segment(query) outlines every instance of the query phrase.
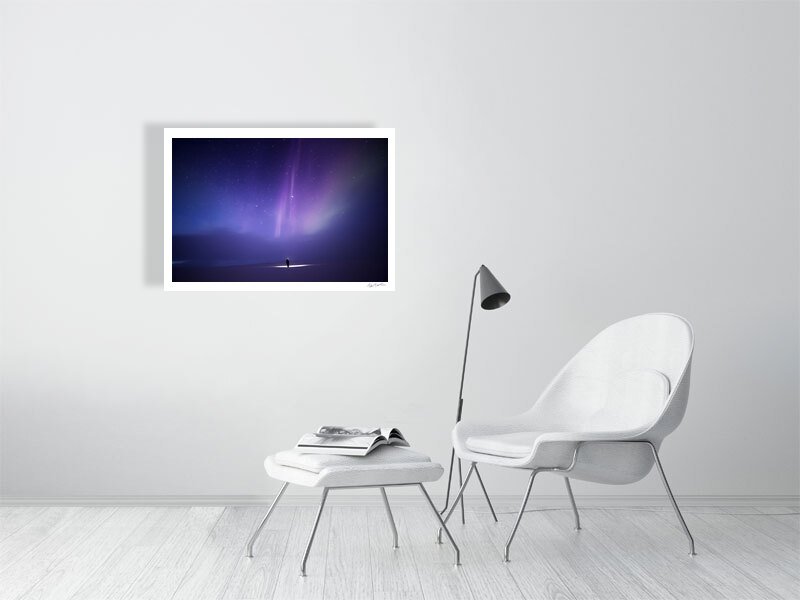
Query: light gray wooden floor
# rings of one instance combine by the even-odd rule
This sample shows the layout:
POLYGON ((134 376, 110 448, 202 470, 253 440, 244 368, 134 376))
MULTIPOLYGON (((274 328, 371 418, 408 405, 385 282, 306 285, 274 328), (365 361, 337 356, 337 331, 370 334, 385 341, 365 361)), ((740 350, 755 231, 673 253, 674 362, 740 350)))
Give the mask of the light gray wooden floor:
POLYGON ((513 518, 513 506, 499 506, 501 523, 494 524, 481 506, 468 511, 466 527, 455 523, 451 529, 463 552, 463 567, 453 568, 451 547, 434 544, 434 520, 427 507, 408 504, 394 507, 401 547, 393 551, 385 514, 380 506, 353 507, 332 504, 326 509, 304 579, 299 576, 299 562, 315 511, 314 507, 278 507, 250 559, 242 557, 247 537, 265 511, 259 507, 0 507, 0 600, 18 599, 225 599, 362 598, 433 599, 594 598, 633 599, 670 598, 723 599, 800 598, 800 519, 795 508, 687 507, 684 514, 697 542, 698 557, 688 558, 686 541, 669 509, 581 509, 583 531, 574 532, 570 510, 543 510, 526 514, 512 550, 511 563, 501 563, 501 549, 513 518))

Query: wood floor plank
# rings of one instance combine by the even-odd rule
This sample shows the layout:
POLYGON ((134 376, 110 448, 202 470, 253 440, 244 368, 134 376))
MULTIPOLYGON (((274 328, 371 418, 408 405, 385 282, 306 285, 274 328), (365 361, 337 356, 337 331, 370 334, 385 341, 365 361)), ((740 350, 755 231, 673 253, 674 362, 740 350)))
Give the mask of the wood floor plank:
POLYGON ((302 555, 310 533, 316 512, 316 508, 308 507, 297 508, 294 522, 288 539, 285 556, 281 564, 277 582, 273 595, 274 600, 322 600, 324 592, 326 565, 328 554, 328 541, 331 520, 330 513, 327 509, 323 514, 316 534, 313 548, 307 566, 307 577, 301 577, 300 570, 302 555))
POLYGON ((755 510, 744 510, 740 507, 721 507, 720 513, 733 517, 741 524, 758 534, 765 535, 788 550, 797 553, 800 549, 800 532, 793 527, 787 522, 782 522, 766 513, 755 510))
MULTIPOLYGON (((408 532, 401 531, 398 526, 399 547, 393 550, 391 528, 385 510, 379 507, 374 507, 368 510, 367 535, 367 542, 371 556, 371 576, 373 584, 373 597, 377 600, 410 600, 424 597, 413 554, 413 546, 409 546, 408 532)), ((392 512, 396 515, 399 507, 395 505, 392 512)), ((389 502, 392 503, 392 494, 388 492, 389 502)))
POLYGON ((769 506, 764 505, 751 508, 764 514, 769 514, 778 517, 791 517, 791 519, 800 529, 800 507, 796 506, 769 506))
POLYGON ((3 600, 15 600, 34 586, 62 561, 68 557, 78 545, 107 519, 113 515, 116 509, 108 507, 97 507, 95 508, 77 508, 62 524, 43 540, 20 556, 18 560, 0 573, 0 588, 3 592, 3 600))
MULTIPOLYGON (((474 598, 463 572, 463 567, 455 567, 453 549, 445 537, 442 545, 434 543, 438 524, 435 517, 427 507, 401 507, 396 513, 398 530, 404 533, 405 546, 409 547, 413 552, 423 593, 425 598, 439 600, 460 600, 474 598)), ((457 544, 463 545, 458 534, 453 533, 457 544)))
POLYGON ((691 515, 698 536, 701 540, 705 535, 715 540, 719 552, 742 571, 756 577, 760 584, 776 593, 780 597, 785 598, 800 597, 800 578, 798 578, 798 565, 796 553, 779 546, 767 536, 754 531, 749 527, 737 526, 737 521, 728 515, 703 513, 691 515))
POLYGON ((548 509, 540 512, 540 532, 550 540, 550 553, 559 565, 567 564, 574 576, 581 578, 597 598, 633 598, 637 599, 670 597, 668 590, 661 586, 654 586, 652 578, 646 576, 642 570, 637 571, 630 568, 629 561, 620 558, 628 555, 608 551, 608 540, 586 529, 591 522, 591 516, 584 511, 583 530, 575 531, 574 516, 571 509, 559 510, 548 509))
MULTIPOLYGON (((570 568, 562 568, 561 562, 553 562, 548 536, 541 533, 540 512, 529 512, 524 515, 511 548, 509 562, 505 563, 525 597, 532 600, 537 599, 595 598, 594 592, 580 577, 573 577, 570 568)), ((502 560, 504 547, 518 513, 518 506, 508 505, 497 506, 499 525, 485 527, 495 545, 497 560, 502 560)))
POLYGON ((460 528, 458 539, 462 552, 463 574, 474 597, 489 600, 523 599, 524 595, 506 563, 502 562, 502 554, 494 544, 487 528, 498 529, 501 523, 495 523, 489 513, 482 513, 467 505, 466 526, 460 528))
POLYGON ((4 507, 4 511, 0 519, 0 543, 2 541, 26 525, 32 522, 35 518, 44 513, 46 507, 4 507))
MULTIPOLYGON (((585 559, 585 567, 599 568, 614 585, 610 588, 618 590, 610 597, 626 598, 636 598, 671 599, 675 597, 669 589, 637 560, 630 560, 630 551, 623 540, 598 524, 591 509, 581 509, 582 529, 578 532, 573 531, 569 541, 585 559)), ((553 521, 561 532, 567 531, 574 526, 574 518, 571 509, 547 511, 548 519, 553 521)))
POLYGON ((224 593, 230 578, 240 559, 247 539, 261 511, 260 507, 228 507, 207 538, 173 596, 173 600, 209 600, 221 598, 224 593))
POLYGON ((125 595, 132 584, 139 576, 169 535, 173 532, 189 511, 188 507, 158 507, 147 512, 147 515, 131 535, 124 539, 108 558, 71 596, 72 600, 119 600, 125 595))
POLYGON ((797 508, 785 507, 759 507, 756 509, 762 514, 769 515, 776 523, 780 523, 785 529, 792 532, 796 535, 800 535, 800 513, 797 508))
POLYGON ((686 557, 687 543, 670 508, 581 509, 583 531, 574 533, 571 510, 526 512, 512 548, 510 563, 502 563, 502 549, 517 512, 515 506, 497 506, 502 522, 495 526, 485 506, 469 505, 465 527, 456 519, 451 530, 461 547, 463 566, 455 570, 449 544, 435 545, 436 521, 426 505, 401 505, 394 508, 401 548, 391 549, 391 532, 382 505, 344 506, 333 504, 324 513, 304 579, 299 574, 300 559, 317 509, 278 506, 255 549, 256 559, 243 558, 245 542, 264 512, 264 507, 132 508, 82 507, 23 510, 3 508, 0 517, 16 521, 5 528, 9 534, 0 543, 0 553, 7 561, 0 575, 1 600, 43 600, 220 599, 224 600, 367 599, 392 600, 533 599, 656 600, 711 599, 764 600, 800 597, 800 555, 795 515, 770 515, 794 510, 768 507, 686 507, 684 514, 697 542, 698 557, 686 557))
POLYGON ((4 571, 26 553, 81 512, 79 507, 53 507, 48 509, 26 524, 19 528, 0 543, 0 572, 4 571))
MULTIPOLYGON (((254 548, 254 556, 250 558, 245 556, 245 543, 237 550, 238 562, 230 578, 222 600, 258 600, 272 598, 284 558, 297 511, 297 508, 279 506, 273 513, 262 531, 254 548)), ((260 507, 257 521, 253 524, 253 529, 266 512, 267 507, 260 507)))
POLYGON ((594 545, 595 538, 583 535, 585 530, 576 531, 572 510, 548 510, 542 512, 542 531, 549 535, 553 543, 552 550, 562 561, 570 566, 571 571, 581 578, 596 596, 603 598, 647 598, 651 596, 659 597, 651 586, 646 584, 646 580, 627 570, 618 562, 618 556, 603 556, 600 551, 602 547, 594 545), (613 577, 624 574, 623 578, 613 577))
POLYGON ((701 566, 688 555, 688 548, 684 549, 685 538, 680 538, 681 532, 663 528, 664 524, 656 513, 637 511, 598 510, 591 513, 596 527, 601 527, 612 536, 624 540, 624 546, 621 550, 628 557, 635 556, 638 564, 650 574, 652 578, 660 580, 666 589, 671 591, 677 597, 717 599, 726 598, 724 591, 712 581, 700 576, 701 566))
POLYGON ((77 545, 35 585, 20 598, 23 600, 62 600, 71 596, 137 527, 152 510, 148 508, 134 508, 129 507, 118 509, 97 527, 77 545))
POLYGON ((649 511, 649 509, 626 512, 621 510, 614 511, 618 528, 625 528, 619 533, 628 547, 640 539, 645 544, 646 560, 652 565, 654 575, 660 577, 665 584, 676 593, 696 597, 716 597, 720 595, 725 598, 773 598, 777 596, 758 579, 740 569, 714 538, 699 527, 698 514, 684 513, 687 524, 695 539, 697 556, 690 558, 688 542, 672 510, 649 511))
POLYGON ((331 508, 330 519, 331 519, 325 575, 325 586, 323 596, 324 600, 350 600, 354 598, 372 599, 373 595, 371 572, 371 559, 369 539, 367 508, 351 506, 336 506, 331 508))
POLYGON ((224 511, 223 507, 193 507, 170 535, 124 596, 125 600, 163 600, 172 596, 212 530, 224 511))

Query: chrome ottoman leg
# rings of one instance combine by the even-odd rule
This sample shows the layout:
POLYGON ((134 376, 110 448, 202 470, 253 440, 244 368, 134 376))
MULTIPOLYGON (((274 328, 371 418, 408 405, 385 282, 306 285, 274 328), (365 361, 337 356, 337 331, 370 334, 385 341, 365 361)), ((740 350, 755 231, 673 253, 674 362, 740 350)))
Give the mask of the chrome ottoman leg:
POLYGON ((254 544, 279 501, 289 484, 288 482, 285 482, 276 496, 269 508, 265 516, 249 540, 246 549, 246 556, 253 558, 253 548, 254 544))

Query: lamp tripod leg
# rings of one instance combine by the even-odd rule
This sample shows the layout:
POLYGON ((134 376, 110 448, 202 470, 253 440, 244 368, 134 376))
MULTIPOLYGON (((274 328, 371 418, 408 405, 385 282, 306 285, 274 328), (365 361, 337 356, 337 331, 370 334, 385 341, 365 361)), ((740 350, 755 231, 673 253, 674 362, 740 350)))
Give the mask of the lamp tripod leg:
POLYGON ((455 560, 454 565, 457 566, 461 565, 460 558, 460 551, 458 547, 446 526, 446 525, 442 517, 437 511, 422 483, 418 483, 420 490, 433 511, 440 524, 439 534, 439 542, 441 542, 441 533, 443 529, 455 551, 455 560))
MULTIPOLYGON (((467 473, 466 477, 454 500, 454 504, 450 508, 443 519, 444 524, 446 524, 454 511, 468 483, 476 464, 473 462, 467 473)), ((439 528, 437 535, 437 543, 442 544, 441 540, 442 528, 439 528)))
POLYGON ((447 510, 449 506, 449 502, 450 498, 453 469, 455 457, 454 447, 451 451, 450 463, 449 467, 447 487, 445 502, 445 506, 441 509, 440 514, 444 514, 447 510))

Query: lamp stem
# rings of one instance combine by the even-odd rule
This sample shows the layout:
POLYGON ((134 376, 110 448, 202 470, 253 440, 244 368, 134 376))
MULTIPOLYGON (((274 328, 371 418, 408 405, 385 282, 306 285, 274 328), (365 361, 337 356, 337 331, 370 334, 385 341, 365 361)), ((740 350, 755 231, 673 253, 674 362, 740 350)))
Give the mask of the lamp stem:
MULTIPOLYGON (((463 403, 463 392, 465 376, 471 327, 474 305, 474 297, 477 284, 477 280, 480 273, 480 268, 474 275, 472 288, 468 323, 465 346, 460 385, 456 419, 456 423, 460 422, 462 417, 463 403)), ((449 505, 452 478, 455 455, 452 449, 451 454, 445 505, 441 512, 444 513, 447 509, 449 505)), ((462 500, 462 523, 463 521, 463 498, 462 500)))
POLYGON ((477 279, 480 272, 479 269, 475 274, 473 281, 467 330, 464 354, 459 392, 459 399, 457 412, 456 423, 460 422, 462 416, 463 398, 462 399, 465 377, 465 373, 467 361, 472 319, 474 307, 474 297, 477 283, 477 279))

